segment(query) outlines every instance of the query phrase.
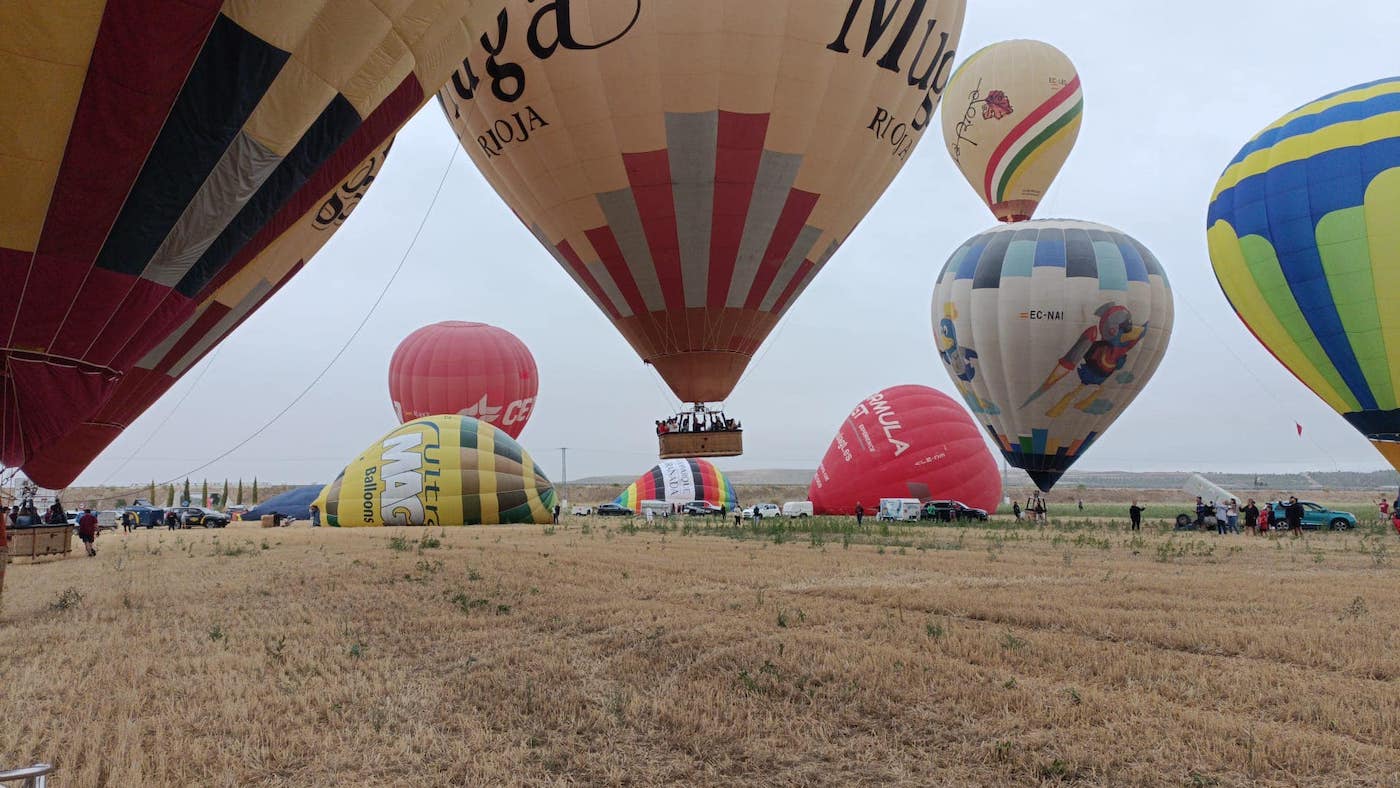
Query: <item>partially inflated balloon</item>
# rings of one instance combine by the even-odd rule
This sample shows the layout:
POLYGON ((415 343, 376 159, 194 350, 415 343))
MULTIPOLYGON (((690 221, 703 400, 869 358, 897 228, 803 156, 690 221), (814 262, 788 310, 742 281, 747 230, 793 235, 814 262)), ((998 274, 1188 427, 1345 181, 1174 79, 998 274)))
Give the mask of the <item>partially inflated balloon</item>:
POLYGON ((437 416, 406 423, 377 441, 341 472, 321 493, 316 502, 331 526, 364 527, 395 525, 424 525, 445 526, 551 522, 556 499, 555 489, 527 452, 507 435, 488 424, 469 417, 437 416))
POLYGON ((738 498, 728 477, 709 461, 702 459, 675 459, 662 462, 640 477, 614 501, 619 504, 637 511, 641 501, 650 500, 661 500, 680 503, 702 500, 721 507, 727 511, 738 504, 738 498))
POLYGON ((1228 166, 1216 187, 1208 213, 1209 250, 1219 283, 1239 317, 1281 363, 1368 438, 1396 469, 1400 469, 1400 312, 1395 299, 1400 295, 1400 78, 1389 78, 1328 95, 1281 118, 1250 141, 1228 166))
POLYGON ((544 3, 508 0, 494 27, 439 97, 460 141, 498 194, 683 402, 714 402, 727 398, 760 344, 897 174, 927 128, 949 73, 963 22, 964 0, 920 0, 892 5, 854 0, 677 1, 579 0, 544 3))
POLYGON ((418 329, 401 342, 390 361, 389 390, 395 411, 402 422, 439 414, 455 414, 474 417, 491 424, 517 439, 532 413, 538 389, 538 374, 533 357, 522 341, 509 331, 482 323, 445 321, 418 329))
POLYGON ((884 390, 862 401, 842 424, 813 478, 808 494, 817 514, 853 514, 857 502, 873 512, 880 498, 952 499, 992 513, 1001 499, 1001 476, 978 426, 959 403, 942 393, 924 386, 906 385, 884 390))
POLYGON ((1099 224, 1065 220, 1039 220, 989 229, 966 242, 951 257, 940 274, 932 302, 932 319, 940 358, 967 403, 1014 466, 1024 469, 1045 492, 1103 433, 1144 388, 1164 354, 1172 331, 1174 311, 1169 284, 1161 265, 1147 248, 1122 232, 1099 224))
POLYGON ((942 122, 945 144, 959 168, 999 221, 1013 222, 1030 219, 1065 162, 1077 139, 1083 115, 1083 94, 1078 74, 1070 59, 1053 46, 1034 40, 1016 40, 994 44, 977 52, 959 67, 947 86, 942 122))
POLYGON ((22 466, 31 479, 50 487, 64 487, 126 426, 305 264, 347 217, 377 174, 392 135, 450 75, 474 36, 467 29, 491 7, 487 0, 451 0, 430 4, 227 2, 180 3, 23 0, 0 9, 0 52, 4 52, 6 96, 0 104, 0 177, 6 188, 0 215, 0 296, 5 304, 0 350, 0 463, 22 466))

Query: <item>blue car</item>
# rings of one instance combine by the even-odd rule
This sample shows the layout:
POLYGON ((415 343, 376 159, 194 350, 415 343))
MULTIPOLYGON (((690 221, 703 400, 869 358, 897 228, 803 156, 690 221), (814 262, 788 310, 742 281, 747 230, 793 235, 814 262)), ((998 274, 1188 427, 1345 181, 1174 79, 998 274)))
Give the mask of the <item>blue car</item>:
MULTIPOLYGON (((1331 530, 1347 530, 1357 527, 1357 520, 1353 513, 1329 510, 1316 503, 1308 501, 1299 501, 1303 508, 1302 528, 1308 530, 1317 530, 1325 527, 1331 530)), ((1278 528, 1287 528, 1284 508, 1287 502, 1270 502, 1266 506, 1272 506, 1278 528)))

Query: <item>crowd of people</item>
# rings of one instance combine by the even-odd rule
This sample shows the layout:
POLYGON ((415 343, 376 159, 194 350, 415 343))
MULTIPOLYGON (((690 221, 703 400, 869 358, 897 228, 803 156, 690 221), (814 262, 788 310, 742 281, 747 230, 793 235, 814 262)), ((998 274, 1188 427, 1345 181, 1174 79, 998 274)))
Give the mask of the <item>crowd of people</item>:
POLYGON ((741 431, 741 424, 736 420, 725 417, 722 413, 714 413, 706 411, 698 411, 693 413, 685 412, 664 420, 657 420, 655 423, 657 436, 675 433, 730 432, 741 431))

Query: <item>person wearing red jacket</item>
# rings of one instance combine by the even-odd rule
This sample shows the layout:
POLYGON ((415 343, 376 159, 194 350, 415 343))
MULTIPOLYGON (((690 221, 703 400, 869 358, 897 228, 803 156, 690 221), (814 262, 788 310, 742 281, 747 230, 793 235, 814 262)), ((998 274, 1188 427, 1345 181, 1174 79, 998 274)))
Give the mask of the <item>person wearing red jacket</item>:
POLYGON ((88 557, 96 556, 95 541, 99 531, 98 520, 90 509, 84 509, 77 522, 79 539, 84 543, 88 557))

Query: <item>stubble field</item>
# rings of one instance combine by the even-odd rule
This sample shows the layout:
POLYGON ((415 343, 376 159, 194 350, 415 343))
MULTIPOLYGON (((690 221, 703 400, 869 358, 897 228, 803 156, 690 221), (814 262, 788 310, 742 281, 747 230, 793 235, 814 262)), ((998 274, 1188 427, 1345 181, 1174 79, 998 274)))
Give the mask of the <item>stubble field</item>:
POLYGON ((0 613, 0 766, 53 760, 60 785, 322 785, 653 784, 880 785, 1084 783, 1122 785, 1395 784, 1400 775, 1400 540, 1378 527, 1295 540, 1146 531, 1137 537, 1113 523, 1067 522, 1051 528, 886 528, 820 519, 733 529, 718 523, 674 522, 661 527, 584 518, 555 527, 360 530, 234 527, 218 533, 148 531, 100 538, 98 557, 11 565, 0 613))

